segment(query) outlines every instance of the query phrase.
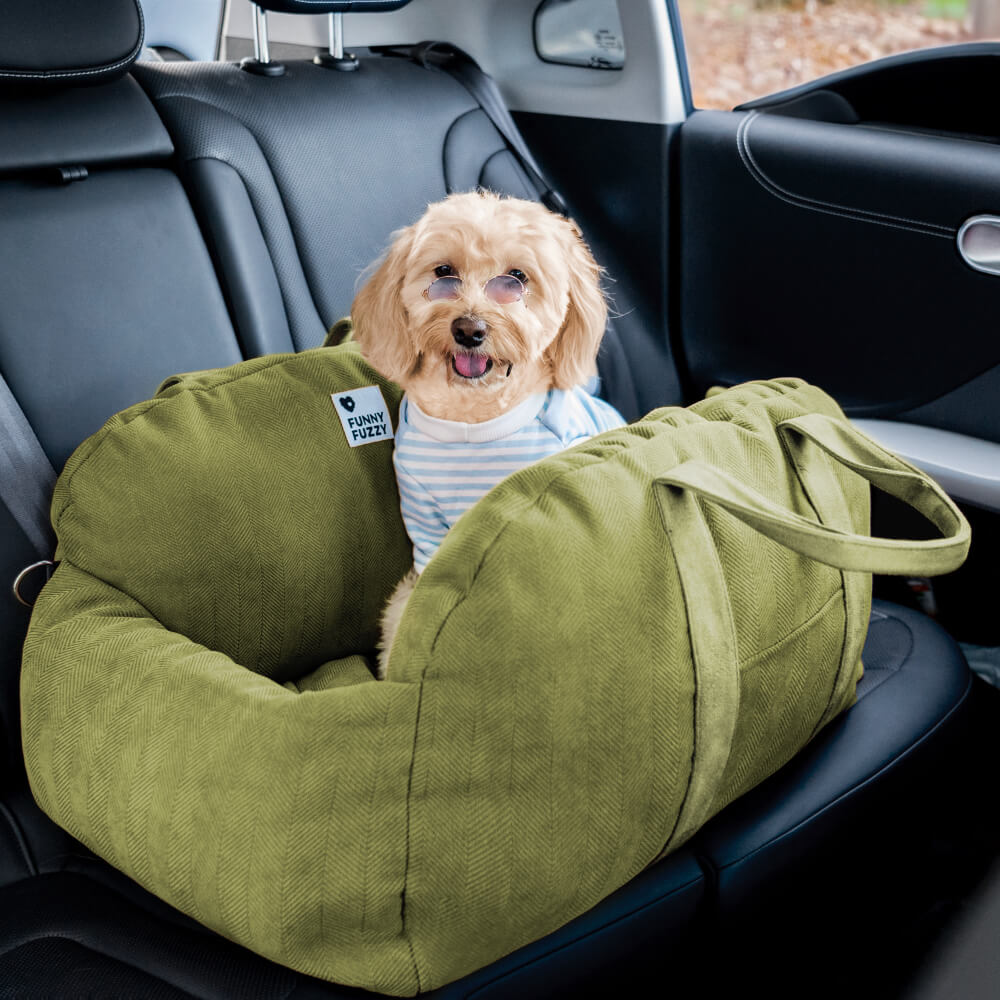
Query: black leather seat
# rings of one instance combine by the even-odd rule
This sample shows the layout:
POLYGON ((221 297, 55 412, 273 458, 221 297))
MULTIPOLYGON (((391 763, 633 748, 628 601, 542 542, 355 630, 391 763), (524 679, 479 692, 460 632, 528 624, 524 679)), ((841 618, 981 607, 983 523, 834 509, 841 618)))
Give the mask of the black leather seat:
MULTIPOLYGON (((132 72, 152 98, 175 142, 179 167, 214 252, 244 348, 250 354, 317 347, 331 325, 348 311, 361 272, 386 248, 391 232, 419 218, 428 203, 479 186, 520 197, 538 198, 538 193, 470 92, 448 74, 398 58, 362 55, 358 72, 338 73, 304 61, 285 61, 286 72, 276 77, 254 75, 231 63, 143 63, 132 72), (406 150, 405 170, 399 168, 399 150, 406 150)), ((640 415, 626 348, 613 320, 601 348, 600 365, 604 393, 628 419, 640 415)), ((646 373, 652 384, 676 385, 672 367, 646 373)), ((627 313, 629 304, 619 297, 617 310, 627 313)))
MULTIPOLYGON (((315 346, 329 323, 348 311, 357 272, 380 250, 390 233, 448 190, 484 183, 518 193, 528 182, 464 88, 442 73, 374 56, 356 74, 338 75, 302 62, 274 81, 220 65, 142 67, 135 72, 156 106, 125 71, 139 44, 134 0, 68 0, 57 7, 78 21, 73 51, 61 51, 30 3, 17 4, 0 45, 0 367, 57 469, 73 447, 114 411, 149 395, 167 373, 227 364, 253 354, 315 346), (43 55, 29 68, 15 57, 28 37, 43 55), (59 168, 86 168, 86 178, 63 184, 59 168), (411 143, 403 182, 395 163, 402 143, 411 143)), ((923 857, 931 838, 909 825, 924 805, 923 793, 957 751, 974 692, 960 651, 938 627, 914 613, 880 603, 869 635, 858 705, 826 729, 794 762, 721 814, 690 843, 563 929, 440 991, 437 996, 549 996, 586 987, 624 990, 652 971, 666 982, 687 966, 697 976, 703 951, 723 932, 745 941, 760 917, 763 894, 789 925, 818 916, 817 892, 863 893, 876 872, 902 856, 923 857)), ((360 992, 309 980, 223 941, 144 892, 48 821, 30 799, 18 745, 17 670, 27 613, 9 598, 0 599, 3 728, 8 751, 0 781, 0 988, 13 995, 358 996, 360 992)), ((0 576, 8 582, 33 554, 9 513, 0 506, 0 576)), ((615 342, 604 370, 610 397, 621 405, 629 396, 628 343, 615 342)))

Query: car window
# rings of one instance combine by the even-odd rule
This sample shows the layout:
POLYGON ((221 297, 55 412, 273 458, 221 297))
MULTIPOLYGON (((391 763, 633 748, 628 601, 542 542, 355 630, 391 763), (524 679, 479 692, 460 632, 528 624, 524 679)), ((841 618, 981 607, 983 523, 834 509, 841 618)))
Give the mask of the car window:
POLYGON ((1000 37, 1000 4, 994 0, 678 0, 694 107, 728 109, 745 101, 802 84, 826 74, 903 51, 1000 37))
POLYGON ((141 0, 145 24, 145 47, 164 59, 211 60, 217 57, 223 12, 223 0, 141 0))

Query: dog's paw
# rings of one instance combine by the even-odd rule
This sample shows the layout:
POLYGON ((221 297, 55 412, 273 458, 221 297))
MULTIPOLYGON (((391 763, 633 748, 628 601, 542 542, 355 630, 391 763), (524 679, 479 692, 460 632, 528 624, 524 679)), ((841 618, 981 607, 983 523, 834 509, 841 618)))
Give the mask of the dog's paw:
POLYGON ((382 641, 380 639, 377 649, 377 659, 375 673, 376 679, 381 681, 386 679, 389 655, 389 650, 383 647, 382 641))
POLYGON ((380 637, 377 647, 378 657, 376 668, 376 677, 380 680, 386 680, 391 649, 407 602, 419 575, 415 568, 411 568, 402 579, 387 602, 382 614, 380 637))

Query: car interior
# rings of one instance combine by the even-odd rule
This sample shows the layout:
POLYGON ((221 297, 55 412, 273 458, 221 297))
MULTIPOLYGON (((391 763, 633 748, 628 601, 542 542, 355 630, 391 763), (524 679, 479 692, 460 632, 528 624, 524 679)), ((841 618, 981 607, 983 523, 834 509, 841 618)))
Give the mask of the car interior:
MULTIPOLYGON (((657 407, 689 405, 714 387, 779 376, 801 376, 827 390, 866 431, 938 476, 973 522, 973 551, 964 569, 935 583, 932 615, 915 582, 878 578, 856 704, 819 733, 789 764, 715 817, 689 842, 560 930, 428 995, 439 997, 627 996, 667 989, 767 988, 774 994, 902 996, 919 985, 978 901, 998 852, 991 758, 1000 696, 970 668, 962 646, 1000 646, 992 600, 997 549, 1000 350, 988 333, 999 291, 989 269, 969 266, 962 248, 984 260, 963 223, 998 210, 996 128, 988 101, 1000 45, 984 43, 891 58, 725 112, 692 110, 673 3, 620 0, 626 56, 620 68, 571 66, 541 59, 533 35, 540 0, 344 0, 267 0, 253 7, 256 47, 245 60, 218 58, 223 5, 212 5, 213 38, 193 42, 160 11, 145 20, 138 0, 8 0, 0 44, 0 374, 55 470, 114 413, 151 396, 167 376, 316 348, 350 307, 362 270, 385 248, 392 233, 449 193, 480 188, 538 201, 557 190, 604 268, 613 311, 599 360, 601 394, 631 421, 657 407), (498 127, 496 111, 440 47, 415 47, 429 39, 465 51, 497 84, 532 161, 498 127), (328 49, 268 46, 267 13, 303 19, 330 33, 328 49)), ((19 705, 20 652, 32 612, 9 586, 40 554, 12 511, 0 504, 3 765, 0 771, 0 993, 6 996, 347 997, 375 995, 281 967, 217 935, 153 896, 55 825, 35 804, 24 772, 19 705)), ((913 531, 901 505, 878 499, 872 517, 883 534, 913 531)), ((21 593, 42 585, 36 571, 21 593)))

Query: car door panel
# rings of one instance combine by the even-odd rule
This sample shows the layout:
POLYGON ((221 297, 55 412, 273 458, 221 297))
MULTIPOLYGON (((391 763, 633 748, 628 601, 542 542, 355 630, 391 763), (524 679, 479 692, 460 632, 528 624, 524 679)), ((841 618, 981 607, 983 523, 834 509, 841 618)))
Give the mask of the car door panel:
POLYGON ((1000 148, 968 107, 955 116, 960 131, 942 129, 947 109, 927 96, 930 84, 974 80, 985 64, 982 53, 959 58, 936 51, 885 61, 732 112, 698 111, 682 126, 679 145, 679 223, 681 236, 679 334, 693 390, 776 375, 800 375, 830 390, 851 416, 912 419, 933 426, 1000 442, 1000 405, 967 419, 968 385, 993 378, 1000 362, 1000 342, 988 334, 1000 302, 1000 279, 969 267, 955 245, 959 229, 969 217, 1000 211, 1000 148), (921 79, 924 108, 911 92, 921 79))
POLYGON ((936 428, 897 421, 862 419, 855 422, 859 429, 931 475, 955 498, 1000 513, 1000 444, 936 428))

